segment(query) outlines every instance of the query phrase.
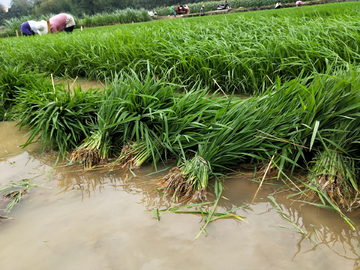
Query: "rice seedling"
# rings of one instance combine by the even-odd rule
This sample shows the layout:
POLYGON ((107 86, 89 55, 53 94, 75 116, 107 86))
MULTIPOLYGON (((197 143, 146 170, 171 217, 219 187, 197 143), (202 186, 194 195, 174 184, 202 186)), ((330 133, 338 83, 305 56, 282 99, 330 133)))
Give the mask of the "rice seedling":
POLYGON ((89 127, 88 125, 95 116, 97 109, 94 103, 98 92, 90 90, 83 92, 80 87, 76 88, 72 91, 63 90, 58 86, 54 86, 54 90, 46 87, 32 89, 32 91, 20 91, 19 96, 19 100, 16 106, 20 112, 18 116, 20 120, 18 124, 20 128, 29 126, 28 134, 30 135, 27 141, 23 146, 24 147, 37 140, 41 141, 42 145, 42 151, 49 149, 57 149, 64 156, 71 149, 77 147, 80 143, 89 133, 89 127))
MULTIPOLYGON (((157 129, 157 119, 165 114, 167 109, 173 102, 173 91, 171 86, 168 86, 161 80, 156 81, 149 73, 145 78, 133 77, 128 76, 119 78, 115 77, 110 87, 105 92, 97 102, 99 108, 96 119, 92 124, 93 134, 85 140, 83 144, 72 154, 72 162, 81 159, 81 153, 94 151, 98 153, 99 160, 105 160, 110 156, 114 156, 121 153, 119 162, 132 160, 136 155, 136 166, 140 165, 147 160, 145 152, 140 150, 140 148, 153 150, 148 153, 153 155, 153 160, 157 160, 158 151, 154 151, 154 149, 159 149, 156 141, 157 135, 152 131, 157 129), (137 146, 137 150, 128 151, 129 147, 127 143, 135 140, 137 146), (132 155, 132 158, 126 157, 132 155)), ((92 159, 89 165, 99 163, 92 159)))
POLYGON ((318 188, 325 191, 329 196, 331 200, 336 202, 344 208, 351 208, 350 206, 354 204, 353 200, 358 192, 358 187, 357 182, 356 171, 353 159, 336 152, 326 152, 326 151, 318 154, 314 159, 314 164, 311 170, 315 177, 316 181, 315 183, 318 188))
POLYGON ((139 10, 135 10, 130 8, 123 10, 116 10, 111 13, 105 13, 97 14, 90 16, 83 14, 84 19, 79 19, 78 24, 86 27, 107 25, 119 23, 124 23, 139 22, 150 21, 151 19, 147 11, 143 9, 139 10))
POLYGON ((39 87, 51 87, 50 81, 45 78, 43 74, 39 74, 31 71, 24 72, 25 67, 20 65, 19 66, 12 65, 0 67, 0 121, 7 120, 15 118, 14 114, 16 114, 12 109, 16 103, 20 91, 31 91, 39 87))
POLYGON ((2 194, 4 199, 9 200, 9 204, 8 202, 6 209, 5 207, 5 213, 8 214, 12 209, 15 205, 21 201, 23 195, 27 194, 32 186, 38 186, 38 185, 30 183, 30 180, 33 180, 31 179, 24 179, 16 183, 12 183, 8 185, 3 189, 0 190, 0 194, 2 194))
POLYGON ((222 196, 221 196, 223 188, 221 182, 217 180, 215 183, 214 190, 216 198, 215 202, 206 202, 194 204, 182 205, 184 206, 170 207, 171 208, 161 210, 155 209, 153 211, 154 218, 160 221, 160 213, 167 213, 190 214, 201 214, 204 220, 205 224, 201 229, 199 233, 194 239, 195 241, 203 232, 207 237, 208 235, 205 229, 210 223, 216 220, 224 218, 233 218, 241 221, 245 221, 244 217, 234 214, 230 213, 239 209, 247 206, 248 205, 243 205, 230 210, 224 213, 219 213, 215 212, 217 207, 218 203, 222 196), (213 204, 211 211, 207 211, 202 209, 201 207, 207 205, 211 205, 209 204, 213 204), (185 208, 193 208, 195 207, 200 209, 198 210, 182 210, 185 208))

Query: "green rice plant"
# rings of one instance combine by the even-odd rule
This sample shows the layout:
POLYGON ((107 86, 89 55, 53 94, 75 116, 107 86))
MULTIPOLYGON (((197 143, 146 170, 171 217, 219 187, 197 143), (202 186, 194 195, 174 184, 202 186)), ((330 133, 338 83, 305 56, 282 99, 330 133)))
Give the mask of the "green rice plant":
POLYGON ((24 179, 16 183, 13 182, 7 185, 6 184, 6 188, 0 189, 0 194, 2 194, 5 199, 9 199, 10 201, 5 209, 5 213, 9 213, 15 205, 16 204, 20 202, 22 198, 22 196, 29 192, 32 186, 38 186, 38 185, 30 183, 30 182, 33 178, 31 179, 24 179))
POLYGON ((151 19, 147 11, 143 9, 139 10, 135 10, 130 8, 123 10, 116 10, 111 13, 100 13, 89 16, 84 13, 83 18, 78 21, 79 25, 88 27, 95 26, 101 26, 121 23, 121 24, 125 23, 140 22, 150 21, 151 19))
MULTIPOLYGON (((168 86, 163 80, 157 80, 149 74, 145 77, 140 77, 127 75, 119 77, 115 76, 113 81, 109 87, 97 102, 99 109, 95 120, 91 125, 92 130, 92 135, 86 139, 82 145, 74 152, 72 160, 76 161, 83 158, 90 151, 98 152, 98 156, 100 160, 106 160, 109 156, 113 156, 120 153, 122 147, 127 148, 127 142, 135 141, 139 147, 144 142, 148 149, 158 149, 156 139, 158 137, 153 131, 157 129, 158 119, 167 113, 167 109, 173 105, 173 90, 174 86, 168 86)), ((158 159, 154 151, 152 151, 154 161, 158 159)), ((132 156, 134 152, 121 151, 132 156)), ((92 159, 89 165, 99 163, 92 159)), ((127 159, 124 155, 123 159, 127 159)), ((90 156, 95 156, 91 153, 90 156)))
POLYGON ((267 115, 264 115, 253 98, 248 100, 232 104, 231 99, 227 101, 228 106, 224 107, 224 111, 218 111, 215 121, 208 126, 208 130, 212 130, 207 135, 205 140, 198 142, 195 157, 184 161, 182 165, 171 170, 162 180, 165 189, 173 189, 176 196, 193 197, 193 199, 204 199, 209 177, 214 177, 214 170, 220 171, 233 165, 237 165, 241 162, 245 162, 252 159, 258 161, 263 159, 266 154, 264 149, 259 146, 262 140, 253 136, 256 134, 256 127, 268 128, 267 115))
POLYGON ((31 71, 27 71, 25 67, 20 65, 19 66, 11 65, 9 66, 0 67, 0 121, 12 119, 16 118, 16 113, 13 108, 17 101, 18 97, 20 91, 31 91, 34 89, 42 87, 46 87, 51 88, 51 81, 44 77, 44 74, 39 74, 31 71))
POLYGON ((311 169, 311 173, 316 177, 316 186, 327 193, 332 201, 340 205, 344 208, 350 209, 354 202, 353 200, 358 192, 358 180, 356 174, 355 162, 352 158, 336 152, 329 152, 325 151, 318 154, 314 159, 314 164, 311 169))
POLYGON ((45 87, 31 90, 33 91, 21 91, 19 94, 19 101, 17 105, 20 111, 19 116, 20 120, 18 124, 20 128, 29 126, 29 138, 23 146, 24 147, 37 140, 41 141, 42 145, 42 151, 49 149, 58 149, 61 154, 65 156, 66 152, 78 146, 82 140, 86 138, 89 133, 89 127, 88 125, 95 116, 97 110, 95 101, 98 93, 91 89, 85 92, 79 87, 74 89, 73 92, 64 89, 58 86, 54 86, 54 90, 45 87))
MULTIPOLYGON (((278 170, 278 177, 282 176, 285 169, 306 167, 317 153, 330 149, 334 162, 329 162, 329 157, 317 165, 315 175, 328 175, 322 183, 314 187, 323 189, 325 184, 335 183, 341 192, 336 197, 330 194, 330 199, 337 203, 350 202, 346 206, 354 203, 349 198, 356 198, 358 180, 355 176, 356 169, 354 160, 359 158, 357 144, 359 137, 359 97, 358 93, 359 85, 359 74, 353 71, 339 72, 338 77, 325 74, 315 74, 311 77, 304 79, 300 77, 283 85, 278 81, 275 86, 277 89, 268 92, 257 98, 253 98, 239 102, 229 107, 210 128, 214 133, 205 141, 199 142, 195 157, 184 161, 182 165, 174 168, 162 179, 165 188, 170 187, 175 191, 189 187, 195 194, 206 189, 206 185, 200 186, 207 181, 203 181, 227 170, 231 170, 231 166, 241 163, 258 163, 269 159, 273 156, 273 167, 278 170), (193 164, 196 159, 204 161, 191 167, 186 164, 193 164), (208 164, 206 170, 202 169, 202 164, 208 164), (191 174, 183 169, 190 167, 191 174), (195 185, 202 188, 194 189, 195 185)), ((285 178, 286 184, 301 190, 290 178, 285 178)))

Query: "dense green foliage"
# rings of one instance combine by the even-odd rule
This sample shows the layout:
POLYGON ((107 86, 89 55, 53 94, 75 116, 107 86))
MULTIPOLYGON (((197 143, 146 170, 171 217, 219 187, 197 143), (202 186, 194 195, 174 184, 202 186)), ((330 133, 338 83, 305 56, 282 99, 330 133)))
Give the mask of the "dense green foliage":
POLYGON ((0 121, 13 119, 19 117, 14 115, 14 111, 10 109, 12 109, 17 101, 18 96, 20 92, 30 92, 34 89, 49 89, 51 85, 50 81, 44 80, 42 74, 38 74, 34 72, 24 72, 25 68, 20 65, 18 66, 0 67, 0 121))
MULTIPOLYGON (((101 13, 90 16, 84 14, 83 19, 79 19, 76 17, 74 17, 76 23, 75 27, 80 29, 80 26, 88 27, 95 26, 99 26, 115 24, 119 24, 137 22, 141 22, 150 21, 151 19, 147 11, 143 9, 139 10, 135 10, 130 8, 123 10, 117 10, 111 13, 101 13)), ((45 20, 53 16, 55 14, 49 14, 45 15, 42 15, 38 17, 30 16, 25 16, 18 18, 12 18, 4 21, 4 26, 5 32, 1 35, 5 37, 15 36, 17 30, 20 35, 21 33, 20 29, 22 23, 31 20, 39 21, 40 20, 45 20)))
MULTIPOLYGON (((221 175, 228 170, 241 163, 257 164, 270 159, 281 175, 285 169, 314 168, 309 179, 312 184, 300 192, 313 190, 331 203, 331 199, 342 206, 351 207, 354 192, 358 191, 359 150, 358 143, 360 136, 360 72, 349 70, 326 74, 317 74, 304 78, 301 73, 298 78, 282 84, 279 80, 262 95, 239 101, 233 96, 226 98, 208 94, 207 90, 196 87, 181 91, 184 87, 158 79, 148 71, 146 77, 138 77, 133 73, 114 78, 104 91, 98 92, 91 90, 84 92, 77 88, 72 92, 63 87, 49 85, 47 78, 42 78, 34 88, 17 87, 12 92, 14 101, 13 108, 21 126, 29 126, 30 137, 25 146, 39 138, 44 148, 59 149, 63 155, 76 148, 71 160, 78 160, 92 167, 108 157, 119 156, 118 161, 128 168, 137 168, 147 161, 155 164, 160 160, 176 159, 178 164, 163 180, 164 188, 178 197, 203 198, 210 178, 221 175)), ((17 70, 9 68, 6 73, 18 77, 17 70)), ((292 188, 300 189, 291 182, 284 182, 292 188)))
MULTIPOLYGON (((102 79, 131 68, 138 74, 145 71, 148 65, 159 78, 167 74, 175 79, 177 83, 192 85, 199 82, 204 86, 215 88, 219 85, 225 90, 246 93, 258 93, 264 90, 279 76, 284 80, 295 78, 302 71, 306 76, 314 71, 321 72, 333 67, 346 66, 350 63, 359 63, 358 46, 360 41, 358 17, 346 15, 352 10, 352 14, 357 14, 358 2, 338 4, 343 8, 336 9, 326 17, 322 16, 325 5, 316 7, 305 7, 301 9, 290 9, 280 11, 285 16, 280 18, 278 10, 257 12, 253 19, 250 14, 243 15, 233 14, 222 16, 152 22, 136 25, 107 27, 82 32, 76 31, 71 35, 61 34, 48 36, 1 40, 0 46, 0 61, 5 64, 20 63, 36 71, 51 72, 59 76, 82 76, 95 79, 102 79)), ((336 5, 329 4, 327 12, 336 5)))
POLYGON ((93 16, 84 15, 82 19, 78 20, 78 25, 89 27, 90 26, 99 26, 115 24, 119 24, 137 22, 141 22, 150 21, 151 19, 147 11, 143 9, 139 10, 136 10, 128 8, 124 10, 118 10, 114 12, 110 13, 104 13, 92 15, 93 16))
POLYGON ((342 4, 281 11, 282 18, 277 10, 243 15, 235 14, 214 18, 198 18, 100 28, 68 35, 64 33, 39 37, 6 39, 0 42, 0 60, 5 66, 0 74, 0 80, 11 82, 15 87, 0 87, 0 112, 12 111, 21 126, 28 126, 30 135, 27 145, 39 137, 45 147, 57 149, 65 156, 68 151, 74 150, 71 160, 92 166, 114 155, 125 168, 136 168, 145 162, 176 160, 177 164, 163 179, 163 188, 177 197, 204 198, 209 179, 222 176, 240 163, 260 164, 270 162, 271 167, 277 168, 279 178, 286 168, 293 172, 296 168, 308 169, 309 176, 301 188, 292 181, 284 181, 286 185, 302 194, 315 191, 324 205, 328 203, 340 213, 339 206, 350 208, 354 207, 358 192, 360 160, 360 80, 358 46, 360 25, 357 18, 359 3, 342 4), (30 72, 17 66, 29 68, 32 72, 51 72, 58 75, 78 76, 105 79, 107 83, 105 91, 70 91, 58 86, 51 86, 47 78, 37 78, 39 84, 29 87, 16 85, 31 79, 22 73, 30 72), (254 97, 244 100, 212 94, 214 88, 233 92, 256 93, 254 97))

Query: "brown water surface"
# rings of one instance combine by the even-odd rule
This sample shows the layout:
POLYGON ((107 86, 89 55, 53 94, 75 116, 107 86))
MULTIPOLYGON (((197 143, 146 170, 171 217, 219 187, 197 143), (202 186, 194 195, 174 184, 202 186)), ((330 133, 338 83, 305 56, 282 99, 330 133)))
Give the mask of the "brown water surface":
MULTIPOLYGON (((146 212, 155 208, 161 209, 171 205, 171 200, 156 191, 158 177, 166 173, 162 172, 154 175, 147 175, 155 170, 152 166, 146 166, 134 172, 137 176, 118 170, 106 173, 102 171, 85 171, 79 166, 62 167, 58 166, 49 179, 49 173, 54 165, 56 158, 51 152, 39 156, 39 145, 33 145, 25 151, 17 146, 24 142, 25 131, 18 132, 14 123, 0 123, 0 183, 5 184, 45 173, 31 181, 44 187, 32 187, 27 197, 14 207, 10 214, 13 220, 3 220, 0 224, 0 270, 37 269, 75 269, 79 270, 106 269, 325 269, 359 269, 359 231, 354 231, 333 211, 295 203, 286 198, 286 192, 278 193, 275 186, 265 185, 258 194, 254 204, 233 212, 246 218, 249 223, 229 219, 217 220, 207 227, 208 238, 203 233, 197 240, 193 241, 204 223, 200 215, 167 213, 160 214, 160 221, 154 220, 152 212, 146 212), (284 219, 273 209, 267 196, 275 192, 274 196, 286 215, 310 236, 311 241, 294 231, 295 227, 284 219), (284 226, 291 229, 278 228, 284 226)), ((234 176, 226 180, 226 189, 216 211, 225 212, 242 205, 250 203, 258 185, 243 176, 234 176)), ((355 223, 360 224, 358 213, 349 215, 355 223)), ((208 199, 213 201, 214 197, 209 194, 208 199)))
POLYGON ((79 87, 84 91, 86 91, 90 89, 94 89, 92 90, 98 89, 103 90, 105 87, 105 83, 104 83, 97 81, 87 80, 89 79, 83 78, 68 79, 62 78, 64 79, 58 79, 54 82, 61 84, 64 84, 66 89, 70 88, 68 89, 72 90, 75 88, 79 88, 79 87))

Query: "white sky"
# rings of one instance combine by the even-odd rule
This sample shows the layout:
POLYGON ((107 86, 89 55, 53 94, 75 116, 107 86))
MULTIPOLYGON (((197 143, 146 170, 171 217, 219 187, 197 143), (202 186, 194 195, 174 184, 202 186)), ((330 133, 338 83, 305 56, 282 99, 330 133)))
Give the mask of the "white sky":
POLYGON ((10 6, 11 0, 0 0, 0 4, 6 7, 9 7, 10 6))

